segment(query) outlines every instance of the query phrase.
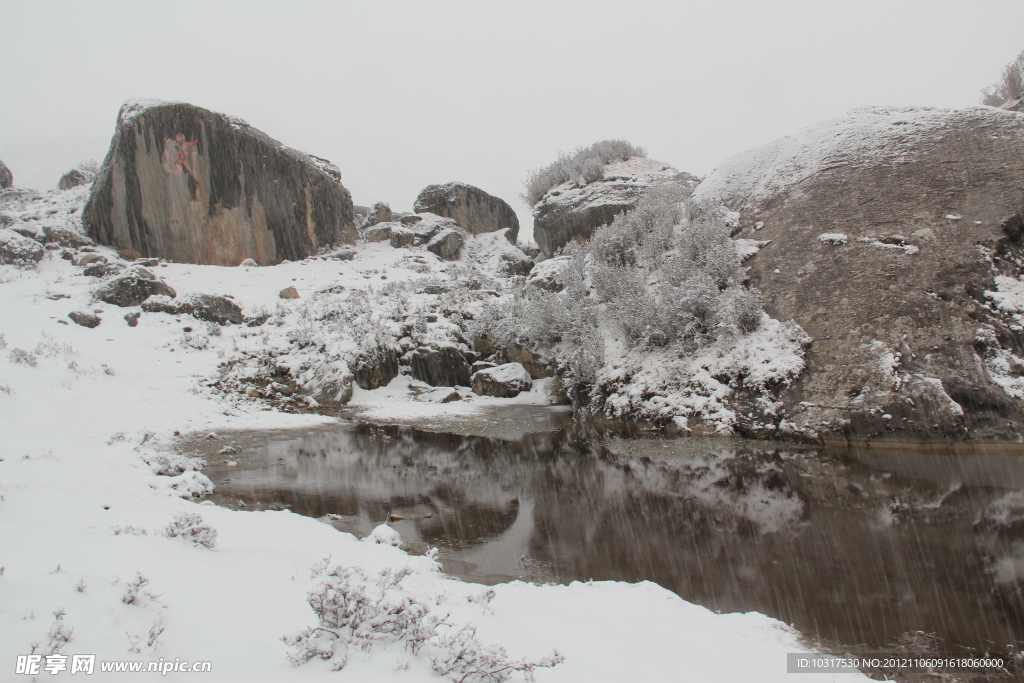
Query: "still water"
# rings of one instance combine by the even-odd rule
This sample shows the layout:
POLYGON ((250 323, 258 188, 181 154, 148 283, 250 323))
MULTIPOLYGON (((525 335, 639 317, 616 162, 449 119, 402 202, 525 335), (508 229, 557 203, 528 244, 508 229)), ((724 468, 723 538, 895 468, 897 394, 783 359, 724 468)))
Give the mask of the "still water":
POLYGON ((467 436, 408 428, 350 424, 331 429, 243 438, 237 467, 213 464, 205 470, 217 484, 216 502, 260 508, 283 505, 300 514, 323 518, 341 530, 364 535, 391 515, 404 518, 391 522, 413 550, 439 547, 446 572, 470 581, 493 583, 517 579, 560 582, 587 580, 653 581, 696 603, 724 612, 754 610, 777 618, 824 642, 884 647, 917 630, 936 635, 943 651, 1000 650, 1024 640, 1024 457, 1012 455, 951 455, 946 452, 834 451, 740 439, 625 438, 564 421, 497 436, 467 436))

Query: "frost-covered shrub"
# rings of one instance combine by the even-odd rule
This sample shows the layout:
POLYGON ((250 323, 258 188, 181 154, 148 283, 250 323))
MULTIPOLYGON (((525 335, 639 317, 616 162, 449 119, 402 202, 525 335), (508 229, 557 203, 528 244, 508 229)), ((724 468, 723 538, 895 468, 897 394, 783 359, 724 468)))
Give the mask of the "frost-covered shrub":
POLYGON ((1009 102, 1024 96, 1024 50, 1014 60, 1005 66, 997 83, 982 91, 982 103, 989 106, 1000 107, 1009 102))
POLYGON ((687 186, 677 183, 662 183, 649 189, 641 198, 634 209, 617 215, 611 223, 596 230, 590 239, 590 248, 595 260, 612 265, 632 265, 638 263, 638 258, 649 261, 654 260, 673 246, 673 231, 682 219, 683 203, 692 192, 687 186))
POLYGON ((603 178, 603 166, 614 161, 623 161, 633 157, 646 157, 646 150, 623 140, 604 140, 583 148, 578 148, 571 154, 560 153, 558 159, 544 167, 531 171, 524 183, 525 189, 522 198, 528 205, 534 205, 551 189, 563 183, 571 181, 581 186, 603 178))
POLYGON ((32 367, 36 367, 38 364, 38 360, 36 356, 20 348, 14 348, 9 355, 9 360, 14 363, 26 365, 32 367))
POLYGON ((474 626, 451 624, 449 614, 439 615, 400 585, 410 570, 387 570, 370 577, 359 568, 330 565, 325 561, 313 568, 313 576, 321 581, 307 596, 307 601, 317 618, 317 624, 293 636, 285 636, 281 639, 290 649, 289 658, 296 667, 316 658, 329 661, 335 670, 344 669, 352 652, 370 650, 375 643, 400 643, 414 655, 427 657, 434 671, 454 681, 464 682, 505 681, 515 672, 524 672, 530 681, 535 668, 552 667, 565 660, 557 651, 539 660, 510 659, 503 647, 485 645, 478 638, 474 626))
POLYGON ((204 524, 202 516, 197 513, 174 513, 174 521, 164 528, 164 534, 170 538, 181 537, 197 545, 212 549, 217 545, 218 532, 208 524, 204 524))

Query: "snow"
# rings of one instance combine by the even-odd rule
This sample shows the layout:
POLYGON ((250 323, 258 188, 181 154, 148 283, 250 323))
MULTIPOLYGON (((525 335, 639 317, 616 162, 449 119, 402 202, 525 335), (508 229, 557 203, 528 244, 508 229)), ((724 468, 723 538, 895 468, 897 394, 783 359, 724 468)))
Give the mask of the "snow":
MULTIPOLYGON (((643 358, 628 357, 618 368, 606 369, 598 380, 611 388, 606 404, 612 415, 635 415, 643 419, 673 419, 677 417, 698 417, 713 426, 718 433, 731 434, 737 421, 736 413, 728 407, 729 399, 739 386, 764 394, 773 386, 786 386, 799 375, 804 366, 804 350, 811 340, 799 326, 791 322, 781 322, 765 315, 759 328, 749 334, 713 343, 684 358, 674 358, 670 352, 648 354, 643 358)), ((774 430, 777 425, 765 424, 760 426, 774 430)))
POLYGON ((822 243, 832 245, 844 245, 848 243, 847 235, 843 233, 822 233, 818 238, 822 243))
MULTIPOLYGON (((447 282, 462 272, 421 249, 394 249, 386 244, 364 244, 352 262, 316 258, 259 269, 163 263, 152 270, 179 291, 231 295, 247 314, 265 310, 272 317, 262 326, 211 327, 190 317, 143 312, 137 328, 122 319, 138 307, 123 309, 92 300, 96 281, 51 250, 36 268, 0 267, 0 490, 0 658, 6 667, 35 646, 45 653, 70 631, 64 654, 96 654, 100 660, 212 661, 212 680, 268 681, 313 680, 438 681, 427 659, 392 643, 353 652, 341 674, 319 659, 295 668, 281 639, 317 624, 306 597, 321 584, 308 570, 328 563, 355 568, 373 584, 395 579, 402 594, 449 615, 450 629, 474 626, 480 643, 504 647, 512 658, 542 658, 556 648, 566 661, 535 672, 538 681, 670 680, 787 681, 785 653, 809 651, 792 629, 759 613, 717 615, 655 585, 599 582, 543 587, 516 582, 487 589, 443 576, 432 557, 406 555, 384 527, 365 543, 326 524, 285 511, 241 512, 195 501, 192 495, 209 487, 197 464, 173 452, 177 434, 200 433, 215 441, 223 430, 306 428, 335 422, 327 416, 281 412, 243 395, 216 393, 210 385, 222 361, 252 352, 269 353, 298 369, 309 359, 297 345, 303 334, 319 334, 309 321, 319 312, 332 312, 331 293, 345 292, 346 302, 365 297, 370 313, 387 298, 402 299, 393 305, 428 307, 438 299, 420 291, 429 282, 447 282), (102 324, 90 330, 66 321, 68 311, 96 311, 102 324), (277 292, 295 285, 302 298, 283 302, 277 292), (385 283, 400 283, 384 297, 385 283)), ((753 386, 790 376, 802 363, 794 331, 768 319, 750 347, 709 349, 696 359, 708 380, 721 367, 745 363, 744 382, 753 386)), ((353 407, 406 418, 414 408, 451 413, 546 398, 546 379, 516 399, 473 398, 448 404, 417 403, 410 378, 401 376, 384 388, 354 391, 353 407)), ((77 189, 28 199, 17 213, 22 223, 50 222, 77 231, 84 191, 77 189)), ((341 359, 358 347, 356 333, 326 340, 330 357, 341 359)), ((862 676, 805 676, 801 681, 866 681, 862 676)), ((701 399, 710 404, 731 388, 721 384, 701 399)), ((123 680, 97 670, 91 681, 123 680)), ((191 680, 190 673, 169 673, 165 680, 191 680)), ((116 263, 114 251, 100 246, 96 251, 116 263)), ((428 333, 447 337, 441 320, 428 333)))
POLYGON ((479 374, 484 374, 489 376, 498 382, 505 383, 511 382, 517 380, 525 382, 531 382, 532 380, 530 375, 525 368, 519 363, 509 363, 490 368, 479 371, 479 374))
POLYGON ((540 206, 550 204, 567 204, 573 208, 584 203, 589 207, 608 205, 620 205, 636 197, 650 185, 669 180, 679 174, 678 170, 663 162, 641 157, 633 157, 627 160, 613 162, 603 167, 604 175, 603 179, 580 186, 574 181, 563 183, 549 190, 533 209, 536 216, 540 206))
POLYGON ((761 248, 771 243, 771 240, 736 239, 733 241, 740 256, 741 260, 746 260, 759 252, 761 248))

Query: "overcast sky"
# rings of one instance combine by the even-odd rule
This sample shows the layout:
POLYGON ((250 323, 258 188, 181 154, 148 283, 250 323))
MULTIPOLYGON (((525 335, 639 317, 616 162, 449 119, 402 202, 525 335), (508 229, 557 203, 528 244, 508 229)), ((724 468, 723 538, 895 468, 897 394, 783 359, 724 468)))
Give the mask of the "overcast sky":
POLYGON ((138 97, 178 100, 238 116, 285 144, 329 159, 338 165, 357 205, 383 201, 408 211, 420 189, 429 184, 459 179, 511 202, 528 228, 530 211, 518 198, 526 172, 553 160, 559 152, 608 138, 623 138, 647 148, 650 156, 699 175, 709 173, 722 158, 862 105, 970 106, 1024 46, 1024 3, 1019 0, 841 2, 760 0, 529 2, 362 1, 112 2, 0 1, 0 158, 13 170, 16 186, 54 189, 61 174, 81 160, 105 156, 121 101, 138 97))

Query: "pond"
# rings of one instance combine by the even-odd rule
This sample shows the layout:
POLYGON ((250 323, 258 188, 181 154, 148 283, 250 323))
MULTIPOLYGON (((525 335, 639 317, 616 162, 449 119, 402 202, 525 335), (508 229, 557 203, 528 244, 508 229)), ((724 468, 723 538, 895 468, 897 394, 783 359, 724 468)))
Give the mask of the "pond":
POLYGON ((227 467, 220 456, 205 470, 217 486, 216 503, 251 509, 285 507, 360 536, 389 518, 413 552, 439 547, 445 571, 466 580, 489 584, 517 579, 545 582, 584 580, 654 581, 690 601, 721 612, 756 611, 783 620, 818 642, 884 648, 902 639, 921 644, 919 632, 935 635, 940 651, 1004 651, 1024 640, 1024 457, 1003 453, 954 455, 945 450, 834 450, 744 439, 625 437, 540 411, 514 420, 482 420, 492 428, 483 436, 354 423, 299 433, 234 435, 237 466, 227 467))

